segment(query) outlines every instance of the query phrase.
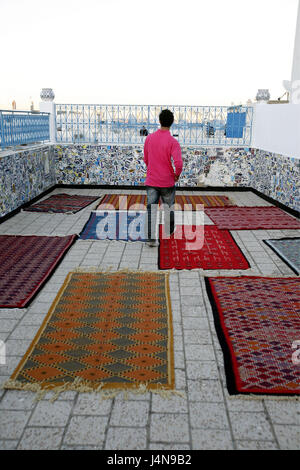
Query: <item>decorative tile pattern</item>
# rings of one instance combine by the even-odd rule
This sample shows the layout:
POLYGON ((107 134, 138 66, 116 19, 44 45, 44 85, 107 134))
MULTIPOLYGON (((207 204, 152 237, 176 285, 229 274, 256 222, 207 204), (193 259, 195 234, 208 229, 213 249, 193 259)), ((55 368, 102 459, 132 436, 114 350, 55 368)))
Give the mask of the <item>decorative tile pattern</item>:
MULTIPOLYGON (((138 185, 144 185, 146 174, 146 167, 143 160, 143 146, 129 146, 83 145, 76 144, 55 146, 57 183, 80 184, 138 185)), ((182 147, 182 155, 184 163, 183 170, 180 179, 180 186, 216 185, 225 186, 246 186, 251 175, 255 170, 253 156, 249 148, 242 149, 218 148, 197 148, 192 147, 182 147)))
POLYGON ((261 150, 255 149, 253 151, 255 158, 255 171, 250 180, 250 186, 264 194, 271 197, 279 202, 284 204, 293 209, 300 211, 300 158, 293 158, 261 150))
MULTIPOLYGON (((0 187, 5 189, 0 193, 0 216, 5 215, 57 183, 72 184, 127 185, 140 186, 145 184, 146 169, 143 159, 143 145, 132 146, 72 144, 47 146, 31 150, 19 151, 13 154, 0 157, 0 187)), ((223 148, 186 146, 181 148, 184 162, 183 171, 179 181, 180 186, 193 187, 198 186, 251 187, 294 209, 300 210, 300 160, 257 149, 243 148, 223 148)))
MULTIPOLYGON (((243 148, 210 148, 186 146, 181 148, 184 164, 179 184, 186 187, 207 185, 211 186, 245 186, 254 188, 291 208, 300 209, 300 160, 257 149, 243 148)), ((144 184, 146 171, 143 159, 143 146, 123 146, 83 145, 75 144, 55 146, 57 182, 83 184, 140 185, 144 184)))
POLYGON ((12 211, 37 196, 56 183, 54 152, 53 146, 49 145, 43 147, 20 151, 8 155, 0 156, 0 217, 12 211))
POLYGON ((143 148, 140 146, 116 146, 94 145, 75 145, 65 146, 55 146, 57 183, 78 184, 94 184, 125 185, 143 185, 145 180, 146 172, 146 168, 143 159, 143 148))

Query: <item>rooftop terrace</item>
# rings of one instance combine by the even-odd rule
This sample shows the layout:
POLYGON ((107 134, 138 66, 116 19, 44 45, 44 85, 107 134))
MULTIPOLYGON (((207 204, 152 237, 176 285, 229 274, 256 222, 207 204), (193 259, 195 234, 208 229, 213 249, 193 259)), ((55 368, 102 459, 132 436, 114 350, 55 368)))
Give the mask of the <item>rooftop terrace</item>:
MULTIPOLYGON (((236 106, 56 104, 53 89, 42 89, 39 111, 0 111, 0 449, 20 450, 65 449, 178 451, 189 453, 194 450, 300 450, 299 382, 300 352, 299 294, 300 190, 300 11, 299 6, 291 78, 283 82, 285 102, 270 100, 269 90, 259 90, 255 102, 236 106), (157 129, 159 111, 167 106, 176 117, 171 131, 182 147, 183 169, 176 191, 177 200, 190 201, 192 197, 201 196, 204 206, 196 210, 175 210, 176 231, 169 241, 163 238, 165 212, 158 210, 156 222, 158 247, 151 247, 143 241, 131 241, 128 236, 118 238, 124 227, 121 210, 113 239, 105 238, 98 205, 104 195, 146 195, 143 147, 146 135, 157 129), (60 193, 79 196, 76 211, 67 198, 56 197, 56 207, 36 212, 32 206, 60 193), (189 240, 175 239, 180 226, 194 228, 203 244, 195 250, 189 240), (91 196, 95 199, 82 208, 80 196, 91 196)), ((224 62, 227 76, 239 66, 241 55, 235 49, 235 66, 224 62)), ((43 42, 46 71, 54 48, 43 42)), ((232 45, 239 35, 245 59, 245 36, 233 27, 232 45)), ((51 25, 57 24, 60 12, 53 23, 47 19, 48 36, 52 42, 51 25)), ((255 12, 261 32, 265 33, 266 22, 255 12)), ((255 69, 255 55, 251 49, 251 74, 255 69)), ((195 22, 195 43, 199 43, 198 26, 195 22)), ((211 58, 221 71, 218 55, 211 58)), ((146 207, 138 214, 145 223, 146 207)), ((267 66, 273 55, 265 53, 267 66)), ((114 62, 119 66, 117 55, 112 54, 114 62)))
MULTIPOLYGON (((171 358, 173 330, 175 393, 165 395, 146 390, 141 395, 128 391, 113 394, 104 400, 101 394, 74 389, 62 392, 53 402, 49 392, 36 402, 33 390, 0 389, 0 449, 106 449, 119 450, 286 449, 299 449, 299 389, 284 396, 260 392, 232 394, 232 380, 228 371, 228 350, 224 344, 208 284, 210 279, 234 278, 232 291, 239 295, 233 304, 226 296, 225 306, 235 311, 246 309, 242 331, 249 331, 255 358, 256 344, 269 340, 277 351, 276 361, 265 344, 262 354, 269 358, 267 376, 264 367, 257 376, 239 364, 242 377, 264 380, 264 387, 276 387, 284 349, 287 368, 283 371, 290 393, 295 385, 299 363, 292 361, 293 353, 297 355, 298 323, 293 330, 286 315, 298 316, 291 298, 295 291, 280 296, 274 287, 259 294, 239 294, 238 279, 248 276, 287 279, 294 285, 299 281, 295 267, 271 248, 265 241, 285 238, 299 240, 300 229, 272 228, 234 229, 232 216, 227 216, 230 227, 218 235, 223 241, 211 244, 208 234, 222 231, 207 207, 204 212, 175 211, 176 226, 204 226, 204 240, 208 248, 195 255, 198 265, 192 269, 169 269, 170 304, 172 317, 168 324, 168 357, 171 358), (281 333, 262 315, 253 331, 250 326, 253 316, 249 304, 256 301, 258 312, 265 297, 272 300, 271 313, 280 317, 281 333), (226 261, 246 263, 229 269, 208 269, 207 259, 214 258, 216 246, 226 261), (287 312, 282 313, 281 301, 285 304, 288 298, 287 312), (287 339, 277 347, 277 336, 287 339), (227 257, 228 245, 235 254, 227 257), (226 231, 227 245, 222 238, 226 231)), ((62 237, 81 233, 104 194, 145 195, 145 166, 143 160, 144 129, 152 133, 158 126, 157 117, 160 106, 57 105, 52 101, 42 101, 39 113, 0 111, 0 238, 6 235, 62 237), (93 203, 75 213, 29 212, 29 206, 60 193, 97 198, 93 203)), ((188 107, 172 106, 177 121, 172 132, 181 144, 184 165, 177 189, 177 195, 207 197, 208 202, 218 195, 236 208, 276 208, 278 217, 288 216, 294 225, 298 215, 300 199, 299 174, 300 142, 299 138, 300 104, 258 104, 251 106, 225 107, 188 107)), ((92 238, 77 238, 38 292, 28 303, 15 308, 0 307, 0 385, 6 384, 20 362, 27 367, 26 353, 37 333, 41 334, 70 273, 75 270, 125 272, 128 278, 133 273, 161 273, 161 246, 150 248, 146 243, 92 238)), ((25 276, 24 272, 34 256, 32 251, 26 252, 28 263, 20 267, 20 260, 2 251, 2 268, 11 263, 0 281, 3 297, 7 278, 18 284, 13 296, 22 291, 23 283, 37 276, 34 269, 25 276)), ((104 374, 104 381, 115 380, 115 363, 107 365, 107 356, 99 355, 103 362, 93 370, 91 364, 86 367, 84 346, 66 362, 70 370, 104 374)), ((113 353, 120 359, 116 367, 123 368, 130 351, 124 346, 113 353)), ((163 354, 153 367, 147 367, 153 377, 162 377, 163 354)), ((98 288, 97 295, 87 308, 101 307, 102 289, 98 288)), ((83 312, 85 300, 78 297, 70 311, 83 312)), ((133 334, 125 316, 122 331, 133 334)), ((34 360, 28 367, 34 375, 39 369, 34 360)), ((184 249, 176 262, 185 262, 188 256, 184 249)), ((77 340, 99 344, 89 335, 77 340)), ((242 351, 245 338, 239 337, 237 344, 242 351)), ((133 361, 142 360, 143 354, 135 353, 133 361)), ((133 289, 128 296, 128 304, 136 293, 133 289)), ((154 356, 148 353, 147 360, 154 362, 154 356)), ((163 220, 160 212, 156 229, 163 220)), ((149 308, 157 308, 158 303, 153 301, 149 308)), ((89 352, 87 362, 96 358, 89 352)), ((63 337, 62 346, 70 345, 63 337)), ((138 311, 144 312, 146 307, 139 306, 138 311)))
MULTIPOLYGON (((299 236, 299 230, 232 230, 232 235, 250 263, 251 269, 241 271, 183 270, 170 272, 170 289, 174 336, 175 378, 176 388, 183 395, 166 398, 149 392, 138 396, 129 392, 126 398, 123 393, 102 402, 98 394, 69 391, 62 393, 55 402, 49 401, 51 394, 47 394, 41 401, 34 402, 34 392, 10 390, 1 390, 0 395, 0 449, 153 449, 157 450, 224 449, 299 449, 299 402, 292 398, 286 400, 269 396, 231 396, 227 391, 223 354, 216 332, 210 303, 206 293, 204 276, 229 276, 248 275, 286 277, 298 277, 262 240, 299 236)), ((158 271, 158 249, 148 247, 145 243, 102 240, 76 240, 55 272, 27 308, 16 309, 0 308, 0 339, 6 343, 6 365, 0 367, 0 382, 4 383, 8 379, 26 351, 42 323, 68 272, 76 268, 98 267, 102 269, 123 270, 158 271)), ((88 207, 75 214, 50 214, 20 211, 0 225, 0 234, 63 236, 80 232, 89 218, 92 208, 88 207)), ((226 195, 238 206, 272 206, 252 191, 201 191, 202 195, 226 195)), ((131 190, 63 188, 69 194, 91 195, 99 197, 105 193, 129 194, 131 190)), ((185 223, 192 223, 192 212, 185 213, 185 223)), ((58 187, 42 199, 62 191, 58 187)), ((176 221, 181 224, 180 213, 176 213, 176 221)), ((214 223, 205 215, 205 224, 214 223)), ((200 193, 188 191, 188 195, 200 193)), ((137 193, 145 193, 141 188, 137 193)))

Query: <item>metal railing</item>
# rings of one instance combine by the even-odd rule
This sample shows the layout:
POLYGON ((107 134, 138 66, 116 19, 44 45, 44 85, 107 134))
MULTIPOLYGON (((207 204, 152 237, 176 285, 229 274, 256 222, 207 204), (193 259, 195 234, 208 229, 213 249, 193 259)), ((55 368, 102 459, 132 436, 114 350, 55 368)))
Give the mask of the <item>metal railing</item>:
POLYGON ((57 104, 56 104, 56 142, 61 143, 88 143, 121 144, 144 144, 145 135, 158 129, 160 125, 158 117, 161 110, 168 108, 174 113, 174 122, 171 128, 171 132, 182 145, 249 147, 251 143, 253 108, 246 106, 202 106, 122 105, 57 104))
POLYGON ((0 110, 0 148, 2 149, 13 146, 31 143, 43 142, 50 140, 49 119, 49 113, 25 111, 0 110))

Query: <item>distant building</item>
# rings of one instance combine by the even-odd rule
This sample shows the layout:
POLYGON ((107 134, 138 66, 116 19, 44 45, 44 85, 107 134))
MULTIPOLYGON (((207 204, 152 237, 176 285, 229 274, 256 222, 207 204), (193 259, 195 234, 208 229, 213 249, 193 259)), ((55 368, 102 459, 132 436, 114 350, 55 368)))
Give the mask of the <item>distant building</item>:
POLYGON ((16 110, 16 102, 14 99, 12 102, 12 109, 15 110, 16 110))

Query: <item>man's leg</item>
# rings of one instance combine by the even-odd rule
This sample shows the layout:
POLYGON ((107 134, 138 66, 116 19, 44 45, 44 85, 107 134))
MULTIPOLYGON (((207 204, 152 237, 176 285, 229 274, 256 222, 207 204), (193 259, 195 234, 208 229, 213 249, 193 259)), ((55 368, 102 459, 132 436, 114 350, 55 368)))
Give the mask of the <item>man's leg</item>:
POLYGON ((146 189, 147 189, 147 220, 146 229, 147 237, 149 242, 155 242, 156 238, 156 227, 157 207, 160 196, 159 192, 157 188, 148 186, 146 189))
POLYGON ((160 188, 160 194, 164 205, 165 219, 165 234, 168 236, 172 235, 175 229, 175 219, 174 210, 170 210, 175 203, 175 185, 174 187, 166 188, 160 188))

